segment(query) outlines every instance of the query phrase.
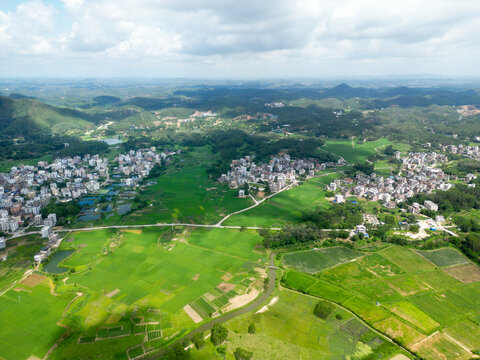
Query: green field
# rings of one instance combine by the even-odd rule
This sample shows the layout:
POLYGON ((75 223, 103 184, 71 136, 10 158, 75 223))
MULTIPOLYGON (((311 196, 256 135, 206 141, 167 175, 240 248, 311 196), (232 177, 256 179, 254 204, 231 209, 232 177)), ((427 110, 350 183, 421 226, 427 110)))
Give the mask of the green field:
POLYGON ((1 358, 9 359, 28 358, 31 354, 41 358, 65 330, 55 324, 64 316, 62 323, 72 329, 72 335, 59 344, 59 350, 52 355, 52 359, 79 358, 126 359, 127 350, 142 343, 145 348, 157 348, 169 338, 176 338, 196 326, 183 307, 190 304, 206 322, 214 312, 223 313, 231 298, 243 294, 250 288, 262 289, 266 257, 257 248, 260 239, 256 232, 221 229, 208 230, 180 228, 172 232, 171 228, 144 228, 140 230, 102 230, 69 234, 62 244, 62 249, 76 249, 74 253, 60 264, 71 269, 68 274, 56 275, 33 288, 20 285, 21 291, 10 290, 0 298, 0 328, 9 330, 3 332, 1 358), (51 295, 49 291, 57 291, 58 296, 51 295), (76 296, 75 300, 67 308, 67 304, 76 296), (49 289, 49 281, 55 288, 49 289), (122 336, 121 342, 116 336, 122 336))
POLYGON ((329 203, 325 198, 324 186, 332 181, 338 174, 331 174, 333 175, 321 176, 307 180, 299 186, 283 192, 267 200, 258 206, 252 209, 236 215, 234 215, 225 221, 223 225, 250 226, 254 226, 277 227, 289 222, 297 221, 301 218, 302 212, 313 209, 318 206, 325 206, 329 203))
MULTIPOLYGON (((421 354, 427 359, 436 359, 438 354, 445 353, 447 359, 465 358, 466 351, 454 341, 457 341, 473 350, 477 349, 477 339, 480 333, 480 317, 472 321, 480 312, 480 283, 472 272, 472 265, 455 270, 468 272, 460 276, 465 279, 472 275, 473 283, 463 283, 455 279, 442 269, 435 266, 411 249, 397 246, 392 246, 370 255, 358 258, 353 261, 321 271, 314 276, 291 270, 287 272, 282 282, 287 286, 315 296, 330 299, 345 306, 376 328, 412 350, 421 354), (432 339, 427 338, 438 331, 440 335, 435 335, 432 339), (443 334, 448 334, 453 340, 443 334)), ((446 267, 466 260, 451 247, 438 250, 420 253, 439 266, 446 267)), ((289 253, 283 257, 288 260, 289 253)), ((292 257, 299 253, 291 253, 292 257)))
POLYGON ((321 148, 324 150, 340 156, 344 158, 348 163, 361 163, 365 162, 370 155, 376 153, 375 149, 377 148, 384 147, 393 143, 387 139, 383 138, 374 141, 366 142, 360 142, 355 139, 353 141, 354 146, 352 146, 352 140, 330 140, 321 148))
POLYGON ((111 240, 111 238, 114 234, 114 232, 109 230, 96 230, 98 231, 79 232, 68 235, 59 248, 59 250, 66 250, 73 249, 78 252, 62 263, 62 266, 79 268, 77 269, 80 270, 84 267, 91 264, 102 255, 103 251, 107 249, 107 246, 111 240))
POLYGON ((238 198, 238 191, 229 189, 227 185, 218 183, 213 179, 209 179, 206 170, 214 157, 209 149, 205 148, 197 148, 193 151, 177 155, 173 163, 168 166, 166 172, 157 178, 152 179, 156 184, 146 187, 139 197, 147 202, 147 207, 121 217, 115 216, 102 222, 106 224, 147 224, 179 222, 188 223, 213 224, 219 221, 225 215, 254 204, 250 198, 238 198))
POLYGON ((329 248, 314 250, 303 251, 294 253, 290 253, 284 256, 283 260, 285 265, 309 273, 316 273, 339 264, 347 262, 363 255, 363 254, 347 248, 341 247, 332 247, 334 248, 329 248))
POLYGON ((74 298, 75 294, 68 294, 57 296, 51 295, 47 278, 42 283, 33 287, 20 285, 17 289, 21 291, 10 290, 0 297, 0 325, 2 336, 0 343, 0 357, 7 359, 26 359, 31 355, 42 358, 62 333, 66 330, 57 324, 62 318, 62 314, 69 301, 74 298))
MULTIPOLYGON (((318 300, 314 298, 285 290, 273 293, 279 300, 265 312, 252 315, 248 314, 228 322, 226 326, 229 330, 227 349, 227 359, 233 359, 232 353, 238 347, 253 352, 253 359, 277 360, 290 359, 333 359, 350 358, 354 359, 367 356, 371 359, 389 359, 395 355, 402 353, 396 346, 388 342, 381 336, 372 331, 351 314, 339 307, 335 306, 330 316, 325 320, 320 319, 313 314, 313 309, 318 300), (255 325, 256 330, 255 334, 249 334, 247 330, 250 323, 255 325)), ((204 350, 192 352, 192 359, 216 359, 214 348, 208 345, 204 350)))
POLYGON ((240 257, 255 262, 256 262, 262 257, 259 253, 252 251, 262 242, 262 238, 258 235, 256 231, 244 231, 217 229, 198 229, 192 232, 188 240, 190 244, 210 249, 237 257, 240 257))
POLYGON ((445 267, 454 265, 465 264, 470 261, 467 259, 456 250, 452 248, 447 248, 443 249, 429 251, 418 251, 419 255, 420 254, 437 266, 441 267, 445 267))

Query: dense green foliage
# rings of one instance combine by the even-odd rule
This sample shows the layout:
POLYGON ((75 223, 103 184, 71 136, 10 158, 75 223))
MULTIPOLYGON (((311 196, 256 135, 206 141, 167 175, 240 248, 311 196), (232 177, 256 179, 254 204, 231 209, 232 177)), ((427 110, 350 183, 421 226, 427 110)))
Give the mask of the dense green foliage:
POLYGON ((228 335, 228 330, 223 326, 219 324, 215 324, 211 330, 211 340, 214 345, 217 346, 221 345, 227 339, 228 335))
POLYGON ((48 216, 51 212, 56 214, 59 225, 64 224, 66 218, 71 218, 79 214, 81 210, 81 206, 79 205, 78 201, 74 200, 66 202, 58 202, 56 198, 52 198, 47 206, 42 209, 41 213, 44 218, 48 216))
POLYGON ((234 354, 236 360, 249 360, 252 358, 253 354, 253 352, 248 351, 244 349, 237 347, 234 352, 233 354, 234 354))
POLYGON ((212 151, 219 156, 217 160, 207 171, 210 175, 216 178, 229 169, 231 161, 252 154, 256 155, 256 162, 263 162, 268 161, 270 156, 275 155, 281 152, 285 152, 296 158, 313 158, 321 162, 332 161, 336 159, 333 155, 325 152, 318 151, 318 147, 322 145, 323 141, 317 138, 298 139, 290 138, 272 139, 266 136, 254 135, 250 135, 241 130, 234 129, 224 131, 218 130, 211 132, 207 138, 212 147, 212 151))
POLYGON ((313 312, 316 316, 324 320, 334 311, 335 307, 331 302, 324 300, 320 300, 315 306, 313 312))

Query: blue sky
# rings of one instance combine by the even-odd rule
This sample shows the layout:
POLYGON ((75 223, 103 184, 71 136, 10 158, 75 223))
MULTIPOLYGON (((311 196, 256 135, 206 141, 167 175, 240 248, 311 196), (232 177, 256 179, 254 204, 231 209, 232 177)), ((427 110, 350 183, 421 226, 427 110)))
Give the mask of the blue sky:
POLYGON ((444 75, 480 76, 480 2, 476 0, 404 0, 400 1, 368 0, 97 0, 0 0, 0 77, 130 77, 255 78, 349 76, 428 73, 444 75))

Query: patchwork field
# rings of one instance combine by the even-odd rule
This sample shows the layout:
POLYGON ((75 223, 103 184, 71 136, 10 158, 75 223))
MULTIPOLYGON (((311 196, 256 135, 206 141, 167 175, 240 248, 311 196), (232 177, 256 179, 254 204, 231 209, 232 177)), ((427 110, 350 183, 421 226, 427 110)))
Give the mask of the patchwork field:
MULTIPOLYGON (((318 359, 362 358, 368 356, 369 359, 389 359, 398 354, 404 354, 399 348, 387 341, 381 336, 372 331, 350 313, 337 306, 333 305, 330 315, 324 320, 314 316, 313 311, 318 299, 285 290, 280 290, 273 295, 279 300, 262 313, 248 314, 233 320, 225 325, 229 330, 227 349, 227 359, 233 359, 232 354, 237 347, 244 349, 253 353, 253 358, 269 360, 318 359), (248 333, 247 329, 252 322, 256 328, 255 334, 248 333)), ((192 354, 193 359, 216 359, 214 347, 208 346, 200 351, 195 350, 192 354)))
MULTIPOLYGON (((418 252, 404 247, 392 246, 383 250, 319 272, 314 276, 292 270, 287 271, 282 281, 288 287, 316 296, 329 299, 343 305, 354 312, 374 327, 413 351, 417 352, 426 359, 462 359, 473 357, 472 351, 479 349, 478 339, 480 335, 480 282, 477 278, 478 266, 469 262, 465 264, 468 260, 453 249, 447 248, 425 252, 418 252)), ((286 266, 289 256, 294 256, 299 253, 292 253, 284 256, 286 266)), ((307 265, 312 267, 312 262, 307 265)))
POLYGON ((329 248, 314 250, 303 251, 294 253, 290 253, 284 256, 283 260, 285 265, 307 273, 316 273, 339 264, 347 262, 362 256, 363 254, 347 248, 341 247, 332 247, 334 248, 329 248))
POLYGON ((352 141, 351 139, 347 140, 330 140, 321 148, 324 150, 340 156, 344 158, 347 162, 352 163, 361 163, 365 162, 370 155, 376 153, 375 148, 382 148, 393 143, 387 139, 383 138, 374 141, 366 142, 359 142, 355 139, 352 141))
POLYGON ((227 214, 254 204, 250 198, 237 198, 238 191, 228 189, 228 186, 209 179, 206 170, 212 159, 212 154, 208 148, 198 148, 194 151, 179 155, 175 162, 169 166, 164 174, 157 178, 152 179, 156 184, 146 187, 140 198, 150 204, 145 208, 123 217, 116 222, 123 224, 151 224, 159 222, 215 223, 227 214))
POLYGON ((446 248, 442 249, 429 251, 418 251, 419 255, 420 254, 435 265, 441 267, 446 267, 454 265, 465 264, 469 263, 469 260, 466 258, 456 250, 452 248, 446 248))
POLYGON ((56 324, 62 320, 63 312, 68 303, 74 298, 75 294, 52 295, 48 279, 36 277, 28 280, 14 289, 9 291, 0 297, 0 327, 2 336, 0 342, 0 357, 7 359, 26 359, 33 355, 41 359, 45 354, 66 329, 56 324))
POLYGON ((338 174, 332 174, 306 180, 303 184, 274 196, 258 206, 252 209, 236 215, 234 215, 225 221, 223 225, 248 226, 254 226, 277 227, 289 222, 297 221, 301 218, 302 212, 321 206, 328 204, 328 202, 325 198, 324 186, 332 181, 338 174))
POLYGON ((27 358, 31 355, 41 358, 65 330, 57 325, 58 321, 72 329, 73 333, 59 344, 59 349, 50 356, 54 359, 89 357, 107 359, 127 358, 127 354, 152 350, 192 329, 196 322, 207 321, 216 314, 220 314, 245 304, 242 299, 253 300, 263 286, 266 258, 257 248, 260 239, 256 232, 224 229, 201 230, 145 228, 137 231, 99 231, 74 233, 69 235, 62 245, 63 249, 76 251, 59 265, 68 268, 69 272, 49 278, 35 274, 7 293, 0 297, 0 328, 10 330, 2 333, 0 357, 7 359, 27 358), (54 296, 51 291, 61 295, 54 296))

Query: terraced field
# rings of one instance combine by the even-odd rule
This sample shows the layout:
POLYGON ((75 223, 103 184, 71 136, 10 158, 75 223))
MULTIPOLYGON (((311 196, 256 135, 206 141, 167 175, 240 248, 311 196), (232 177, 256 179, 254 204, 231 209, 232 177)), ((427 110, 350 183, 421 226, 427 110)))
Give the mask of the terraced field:
MULTIPOLYGON (((404 247, 392 246, 376 253, 366 255, 344 264, 318 272, 315 276, 293 270, 288 270, 282 281, 288 287, 316 296, 332 300, 354 312, 378 330, 394 339, 407 348, 427 359, 468 359, 473 356, 472 351, 477 350, 479 345, 477 338, 480 330, 480 279, 477 274, 480 270, 477 265, 471 263, 454 249, 448 248, 425 252, 417 252, 404 247)), ((312 269, 316 266, 315 261, 311 259, 307 266, 312 269)), ((325 265, 323 259, 319 258, 317 267, 321 268, 325 265)), ((289 265, 289 255, 285 255, 285 263, 289 265)))
MULTIPOLYGON (((314 298, 284 289, 274 293, 274 297, 277 301, 260 312, 244 315, 225 324, 229 331, 228 340, 226 347, 227 359, 234 359, 231 355, 237 347, 244 349, 253 353, 253 359, 277 360, 292 359, 306 360, 311 359, 320 359, 358 358, 367 357, 371 359, 390 359, 397 355, 406 353, 366 326, 352 314, 338 306, 333 306, 331 312, 324 321, 313 314, 313 309, 318 301, 314 298), (247 331, 250 324, 254 324, 256 330, 254 334, 247 331)), ((192 354, 193 359, 221 359, 214 347, 207 343, 206 347, 199 351, 195 349, 192 354)))

